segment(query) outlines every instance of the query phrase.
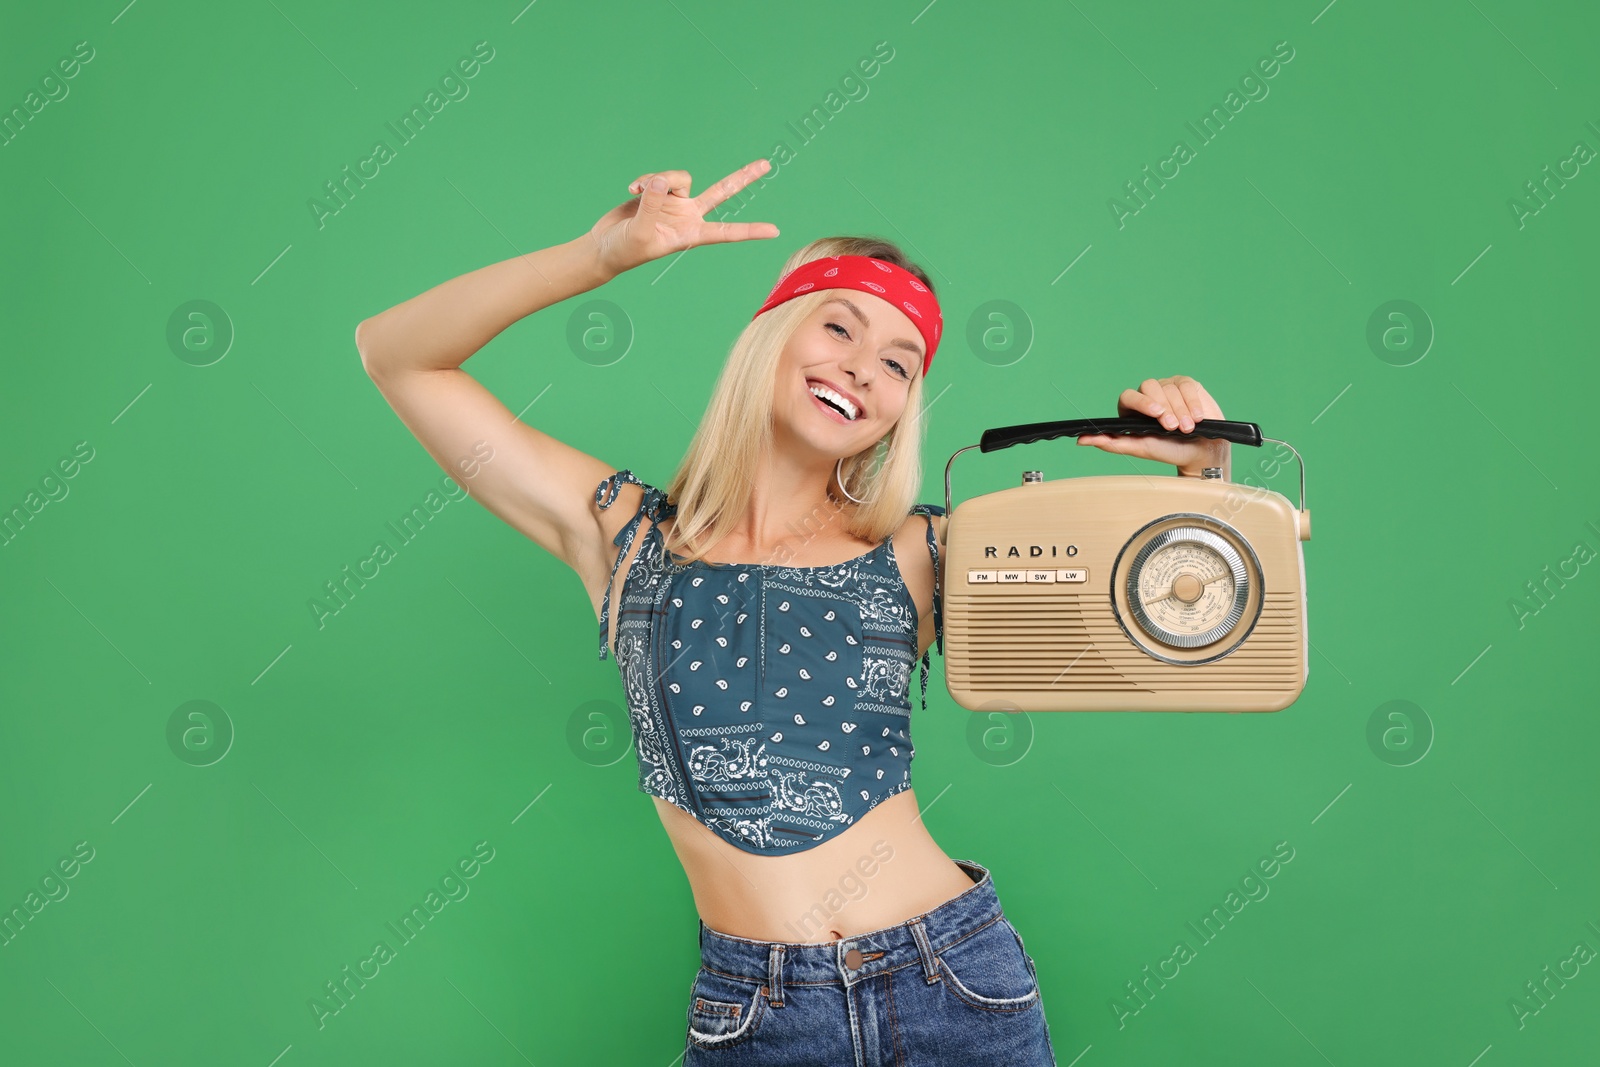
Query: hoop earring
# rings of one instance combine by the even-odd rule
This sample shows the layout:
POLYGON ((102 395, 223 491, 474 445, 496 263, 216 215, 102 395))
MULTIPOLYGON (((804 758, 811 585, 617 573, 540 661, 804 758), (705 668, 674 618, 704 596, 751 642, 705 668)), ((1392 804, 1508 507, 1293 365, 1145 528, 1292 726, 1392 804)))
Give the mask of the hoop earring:
POLYGON ((853 496, 845 486, 843 481, 841 472, 842 468, 842 456, 836 463, 836 480, 841 490, 846 497, 857 504, 865 503, 864 499, 853 496))

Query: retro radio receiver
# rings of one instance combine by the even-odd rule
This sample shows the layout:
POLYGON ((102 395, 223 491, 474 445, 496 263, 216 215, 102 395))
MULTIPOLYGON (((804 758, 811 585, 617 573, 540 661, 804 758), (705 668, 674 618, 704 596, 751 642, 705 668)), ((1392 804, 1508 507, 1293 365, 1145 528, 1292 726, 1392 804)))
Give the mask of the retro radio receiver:
POLYGON ((1264 437, 1255 423, 1214 419, 1198 420, 1191 434, 1166 430, 1157 419, 1141 415, 1110 419, 1077 419, 988 429, 977 444, 959 449, 946 464, 943 609, 946 685, 957 704, 974 711, 1278 711, 1300 695, 1309 671, 1303 542, 1311 537, 1303 461, 1291 445, 1264 437), (951 509, 950 465, 971 447, 988 453, 1015 445, 1091 433, 1215 438, 1259 448, 1264 440, 1286 445, 1300 469, 1299 507, 1277 492, 1222 480, 1220 468, 1208 468, 1201 478, 1138 474, 1044 480, 1038 470, 1024 471, 1021 485, 966 500, 951 509))

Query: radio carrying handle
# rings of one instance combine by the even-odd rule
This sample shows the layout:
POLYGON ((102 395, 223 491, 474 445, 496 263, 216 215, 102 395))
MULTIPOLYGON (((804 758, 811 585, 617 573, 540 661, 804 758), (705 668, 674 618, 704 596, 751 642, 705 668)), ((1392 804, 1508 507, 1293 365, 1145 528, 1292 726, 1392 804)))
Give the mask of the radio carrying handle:
POLYGON ((1257 447, 1266 441, 1282 444, 1293 452, 1299 468, 1299 510, 1309 523, 1309 515, 1306 510, 1305 473, 1303 458, 1288 442, 1263 436, 1257 423, 1218 419, 1195 419, 1195 429, 1189 433, 1165 428, 1157 418, 1141 415, 1103 419, 1081 418, 992 428, 983 432, 979 444, 966 446, 952 454, 946 465, 944 479, 946 516, 952 512, 951 467, 955 458, 965 451, 978 447, 982 452, 991 452, 1017 445, 1063 437, 1093 434, 1215 438, 1257 447))

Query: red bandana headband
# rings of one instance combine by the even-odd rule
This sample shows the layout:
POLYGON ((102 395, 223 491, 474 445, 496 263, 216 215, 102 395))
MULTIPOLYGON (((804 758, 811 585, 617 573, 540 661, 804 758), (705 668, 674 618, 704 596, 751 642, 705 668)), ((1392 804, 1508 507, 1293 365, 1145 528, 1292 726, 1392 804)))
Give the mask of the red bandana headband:
POLYGON ((852 255, 825 257, 805 263, 780 279, 754 317, 803 293, 819 289, 847 288, 872 293, 904 311, 919 331, 925 344, 924 377, 928 372, 942 332, 942 316, 935 294, 909 271, 873 257, 852 255))

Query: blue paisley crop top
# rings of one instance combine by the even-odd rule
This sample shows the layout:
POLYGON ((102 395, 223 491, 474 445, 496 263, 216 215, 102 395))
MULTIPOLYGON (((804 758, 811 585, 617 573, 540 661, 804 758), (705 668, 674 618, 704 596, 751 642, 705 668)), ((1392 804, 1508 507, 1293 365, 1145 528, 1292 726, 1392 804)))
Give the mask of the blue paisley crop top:
MULTIPOLYGON (((594 500, 601 509, 612 506, 623 481, 645 489, 638 511, 614 538, 613 582, 645 516, 652 522, 621 588, 614 651, 624 688, 639 767, 639 790, 680 807, 730 843, 747 852, 776 855, 808 849, 844 831, 879 803, 909 787, 914 750, 910 735, 909 672, 917 656, 918 616, 888 538, 866 554, 840 564, 812 568, 665 559, 659 521, 677 513, 664 492, 623 469, 599 483, 594 500)), ((945 513, 941 506, 918 504, 911 513, 928 516, 927 540, 934 562, 935 645, 943 655, 937 545, 931 516, 945 513)), ((599 623, 600 659, 606 658, 611 590, 608 584, 599 623)), ((925 709, 929 656, 923 652, 921 682, 925 709)))

